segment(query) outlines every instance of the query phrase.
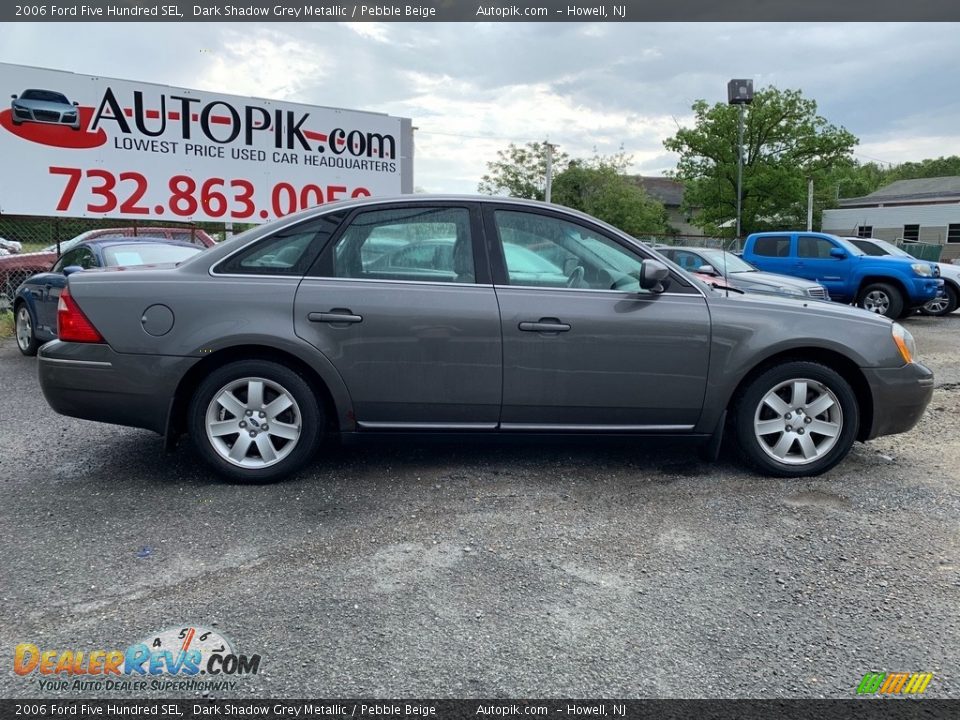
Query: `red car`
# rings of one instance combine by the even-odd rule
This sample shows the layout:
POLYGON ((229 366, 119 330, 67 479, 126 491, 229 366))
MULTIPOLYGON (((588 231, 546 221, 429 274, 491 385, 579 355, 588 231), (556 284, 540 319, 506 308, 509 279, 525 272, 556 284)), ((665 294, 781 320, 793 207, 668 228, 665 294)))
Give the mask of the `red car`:
MULTIPOLYGON (((48 271, 58 257, 57 245, 52 245, 40 251, 0 256, 0 299, 5 298, 11 301, 18 286, 27 278, 35 274, 48 271)), ((209 234, 202 230, 189 228, 163 227, 126 227, 124 228, 106 228, 87 231, 69 240, 60 243, 60 253, 65 252, 82 241, 98 238, 125 237, 139 235, 190 242, 205 247, 213 246, 216 242, 209 234)))

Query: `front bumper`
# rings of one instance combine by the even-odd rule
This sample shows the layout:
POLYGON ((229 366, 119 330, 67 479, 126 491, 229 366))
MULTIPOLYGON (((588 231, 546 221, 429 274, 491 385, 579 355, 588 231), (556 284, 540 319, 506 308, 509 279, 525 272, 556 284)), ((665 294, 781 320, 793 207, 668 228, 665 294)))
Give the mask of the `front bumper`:
POLYGON ((915 305, 921 305, 937 297, 943 293, 944 282, 942 278, 926 278, 922 279, 913 279, 910 291, 910 302, 915 305))
POLYGON ((862 369, 870 388, 873 404, 873 420, 867 434, 859 439, 867 440, 882 436, 906 432, 913 428, 919 421, 932 397, 934 386, 933 372, 921 363, 911 363, 899 368, 866 368, 862 369))
POLYGON ((52 409, 63 415, 102 422, 147 429, 164 434, 171 403, 180 380, 197 359, 185 357, 121 354, 104 344, 67 343, 55 340, 41 346, 38 355, 39 380, 43 394, 52 409))

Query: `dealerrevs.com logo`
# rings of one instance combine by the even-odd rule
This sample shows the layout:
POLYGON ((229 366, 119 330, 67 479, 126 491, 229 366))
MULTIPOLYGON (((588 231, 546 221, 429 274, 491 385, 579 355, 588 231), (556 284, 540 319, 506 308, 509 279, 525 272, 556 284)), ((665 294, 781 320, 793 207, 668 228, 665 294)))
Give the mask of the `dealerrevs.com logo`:
POLYGON ((261 654, 238 654, 233 644, 217 631, 197 626, 189 626, 169 629, 149 636, 123 649, 68 649, 48 648, 27 642, 19 644, 15 647, 13 669, 15 674, 36 682, 40 691, 87 690, 97 691, 190 690, 215 690, 234 689, 236 677, 257 674, 261 669, 261 654))

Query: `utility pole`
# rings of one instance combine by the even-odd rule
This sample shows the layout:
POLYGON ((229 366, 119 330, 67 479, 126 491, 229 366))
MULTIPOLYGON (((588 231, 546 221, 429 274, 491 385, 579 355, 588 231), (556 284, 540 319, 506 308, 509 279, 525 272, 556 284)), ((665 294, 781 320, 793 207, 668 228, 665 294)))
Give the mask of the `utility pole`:
POLYGON ((813 222, 813 198, 814 182, 812 176, 808 178, 808 188, 807 211, 807 231, 809 232, 813 230, 812 226, 813 222))
POLYGON ((551 203, 552 183, 552 179, 553 167, 552 169, 553 152, 557 145, 548 142, 544 143, 546 150, 546 165, 545 188, 544 198, 547 203, 551 203))
POLYGON ((739 108, 738 137, 738 162, 737 185, 736 214, 736 237, 739 243, 742 236, 741 222, 742 214, 742 186, 743 164, 743 142, 744 120, 745 104, 740 103, 739 108))

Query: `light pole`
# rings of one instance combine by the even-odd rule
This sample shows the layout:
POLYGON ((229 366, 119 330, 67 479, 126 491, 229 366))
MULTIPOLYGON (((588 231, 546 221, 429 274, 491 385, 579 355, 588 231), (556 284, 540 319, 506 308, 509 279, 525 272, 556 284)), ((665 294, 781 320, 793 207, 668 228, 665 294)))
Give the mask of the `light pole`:
POLYGON ((545 142, 544 145, 546 149, 546 163, 545 186, 545 195, 544 199, 546 203, 551 203, 553 170, 552 163, 554 150, 557 146, 549 142, 545 142))
POLYGON ((736 214, 736 237, 739 244, 741 238, 742 186, 744 114, 745 106, 753 102, 753 81, 749 79, 733 79, 728 82, 728 105, 739 105, 738 138, 737 153, 738 159, 736 214))

